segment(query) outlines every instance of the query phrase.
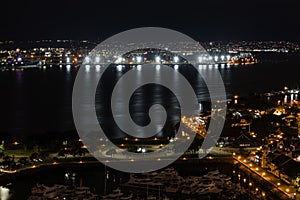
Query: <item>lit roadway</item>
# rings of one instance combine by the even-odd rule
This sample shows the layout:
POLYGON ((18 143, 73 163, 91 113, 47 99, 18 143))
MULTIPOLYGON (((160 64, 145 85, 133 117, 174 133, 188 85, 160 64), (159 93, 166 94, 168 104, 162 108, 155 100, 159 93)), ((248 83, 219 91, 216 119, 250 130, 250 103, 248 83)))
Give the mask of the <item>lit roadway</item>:
POLYGON ((286 195, 288 196, 286 197, 291 197, 295 195, 297 200, 300 200, 300 195, 296 193, 296 189, 292 186, 287 185, 286 183, 282 181, 277 177, 273 174, 264 169, 257 165, 249 161, 243 157, 241 156, 233 156, 233 157, 236 161, 240 163, 248 169, 253 173, 255 173, 273 185, 286 195))
POLYGON ((182 123, 188 130, 193 132, 199 135, 204 138, 205 138, 206 132, 206 125, 203 119, 202 120, 199 116, 193 117, 187 117, 183 116, 181 120, 182 123))

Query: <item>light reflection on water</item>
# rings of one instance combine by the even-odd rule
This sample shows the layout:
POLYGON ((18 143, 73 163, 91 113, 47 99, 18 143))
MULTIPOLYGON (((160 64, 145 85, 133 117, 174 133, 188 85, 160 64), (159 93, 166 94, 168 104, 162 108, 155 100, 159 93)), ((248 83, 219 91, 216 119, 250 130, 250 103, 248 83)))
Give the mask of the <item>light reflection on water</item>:
POLYGON ((10 194, 10 190, 8 188, 1 186, 0 187, 0 199, 3 200, 9 200, 11 195, 10 194))
MULTIPOLYGON (((77 68, 73 66, 69 67, 65 66, 57 66, 57 70, 54 66, 45 70, 39 69, 30 69, 19 72, 4 72, 0 73, 0 89, 6 98, 0 98, 0 111, 5 114, 0 116, 0 123, 1 131, 6 131, 18 138, 23 135, 34 132, 39 133, 43 133, 49 130, 57 131, 66 131, 75 129, 73 122, 71 102, 72 104, 72 93, 73 83, 76 76, 77 68)), ((297 89, 300 85, 299 78, 297 73, 291 73, 295 69, 295 65, 287 63, 283 64, 259 64, 251 66, 235 66, 221 65, 217 68, 212 65, 197 65, 197 68, 208 75, 218 70, 221 74, 223 79, 228 97, 238 94, 239 96, 252 94, 256 92, 266 92, 282 90, 284 86, 297 89)), ((182 65, 178 66, 174 65, 174 69, 185 74, 189 78, 198 98, 199 102, 203 100, 209 100, 209 96, 205 84, 202 80, 201 76, 197 76, 182 65)), ((91 73, 86 73, 86 78, 94 79, 103 69, 101 65, 91 66, 83 66, 85 70, 91 73)), ((143 98, 147 100, 150 96, 144 93, 145 90, 139 90, 136 94, 135 98, 140 104, 143 98)), ((299 98, 299 94, 282 97, 282 102, 287 102, 299 98)), ((153 95, 153 101, 158 102, 166 101, 162 95, 153 95)), ((115 70, 115 77, 122 76, 128 68, 121 67, 121 71, 115 70)), ((174 98, 168 97, 170 106, 176 108, 174 98)), ((96 106, 99 108, 103 107, 99 98, 96 106)), ((142 70, 142 66, 137 64, 136 69, 142 70)), ((110 82, 114 77, 109 77, 110 82)))

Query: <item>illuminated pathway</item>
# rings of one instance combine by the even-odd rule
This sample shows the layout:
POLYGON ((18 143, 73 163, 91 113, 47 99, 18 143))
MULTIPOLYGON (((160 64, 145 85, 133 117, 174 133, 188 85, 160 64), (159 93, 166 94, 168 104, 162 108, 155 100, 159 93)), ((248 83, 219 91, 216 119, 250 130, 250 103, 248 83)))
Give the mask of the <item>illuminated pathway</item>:
POLYGON ((233 156, 234 160, 235 160, 240 163, 252 172, 256 174, 271 184, 287 196, 287 198, 290 197, 290 198, 296 195, 296 199, 299 200, 300 200, 300 195, 296 193, 296 189, 292 186, 287 185, 286 183, 282 181, 277 177, 271 173, 257 165, 249 161, 243 157, 241 156, 233 156))

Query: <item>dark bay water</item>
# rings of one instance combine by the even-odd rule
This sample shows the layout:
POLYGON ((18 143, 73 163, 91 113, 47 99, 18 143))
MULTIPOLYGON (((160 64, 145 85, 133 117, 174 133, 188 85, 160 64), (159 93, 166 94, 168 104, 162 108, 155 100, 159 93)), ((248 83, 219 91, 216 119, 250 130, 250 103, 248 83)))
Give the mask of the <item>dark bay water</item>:
MULTIPOLYGON (((45 70, 39 69, 27 69, 23 71, 5 72, 0 72, 0 89, 1 93, 0 104, 0 133, 3 140, 8 134, 11 140, 23 138, 30 134, 43 133, 50 131, 56 132, 61 132, 75 129, 72 116, 72 91, 73 85, 76 75, 78 69, 74 68, 68 69, 64 67, 62 69, 53 67, 45 70)), ((297 88, 300 84, 300 77, 298 71, 300 62, 292 61, 294 62, 268 63, 263 63, 254 65, 238 66, 214 66, 201 67, 201 70, 208 70, 213 71, 218 70, 221 74, 226 88, 227 96, 231 96, 235 94, 244 95, 248 95, 257 92, 267 92, 273 90, 280 90, 285 86, 292 88, 297 88)), ((171 114, 169 121, 172 125, 180 119, 178 104, 173 94, 158 86, 149 87, 145 86, 134 93, 132 100, 133 109, 138 110, 140 115, 136 115, 137 123, 147 123, 147 116, 145 119, 149 105, 158 102, 165 102, 171 114)), ((196 92, 199 102, 209 100, 207 89, 201 77, 192 70, 181 65, 179 70, 189 81, 196 92)), ((96 100, 100 107, 104 108, 102 114, 104 126, 119 137, 123 135, 118 129, 112 126, 112 122, 109 116, 106 112, 107 106, 103 106, 108 102, 108 94, 102 91, 97 95, 96 100)), ((120 73, 113 70, 107 73, 106 82, 117 80, 120 73)))

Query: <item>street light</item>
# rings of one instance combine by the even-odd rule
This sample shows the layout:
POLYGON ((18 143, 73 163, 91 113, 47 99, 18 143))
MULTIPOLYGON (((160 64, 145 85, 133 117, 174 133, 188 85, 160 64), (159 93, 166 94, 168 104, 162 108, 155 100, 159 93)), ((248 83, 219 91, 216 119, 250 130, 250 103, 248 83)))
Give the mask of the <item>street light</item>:
POLYGON ((278 188, 280 186, 280 182, 278 182, 277 184, 278 188))
POLYGON ((286 192, 290 192, 289 187, 288 189, 287 187, 286 192))

